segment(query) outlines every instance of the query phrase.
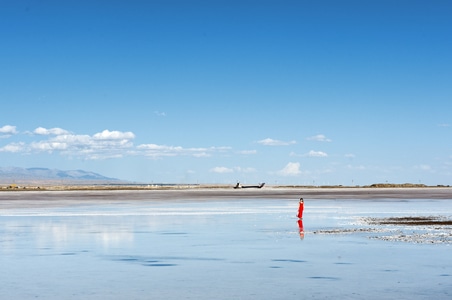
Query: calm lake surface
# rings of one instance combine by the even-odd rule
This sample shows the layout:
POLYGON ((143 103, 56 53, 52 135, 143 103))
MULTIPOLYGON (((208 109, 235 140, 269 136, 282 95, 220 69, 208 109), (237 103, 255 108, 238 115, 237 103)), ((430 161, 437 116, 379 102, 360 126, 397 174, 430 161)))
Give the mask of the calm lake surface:
POLYGON ((0 299, 338 299, 452 299, 452 245, 448 243, 411 243, 376 239, 375 236, 394 233, 361 224, 362 217, 435 216, 452 217, 452 200, 411 199, 359 200, 305 200, 305 212, 302 225, 296 217, 298 199, 211 199, 199 201, 154 201, 128 200, 125 192, 123 201, 82 202, 76 205, 29 206, 0 208, 0 299))

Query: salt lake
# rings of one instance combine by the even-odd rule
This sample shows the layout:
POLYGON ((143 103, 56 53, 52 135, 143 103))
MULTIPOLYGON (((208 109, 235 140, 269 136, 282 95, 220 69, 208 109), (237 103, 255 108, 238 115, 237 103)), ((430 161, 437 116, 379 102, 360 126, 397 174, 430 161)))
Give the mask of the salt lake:
POLYGON ((55 205, 33 205, 0 207, 0 299, 333 299, 452 299, 452 228, 448 226, 431 227, 381 226, 366 224, 365 219, 369 217, 377 218, 415 216, 429 216, 452 217, 452 201, 445 199, 305 199, 305 213, 301 223, 296 217, 298 199, 246 198, 215 198, 185 201, 179 200, 129 199, 127 193, 123 193, 123 201, 94 201, 55 205), (384 237, 416 235, 420 233, 442 234, 442 239, 404 241, 400 239, 389 240, 384 237))

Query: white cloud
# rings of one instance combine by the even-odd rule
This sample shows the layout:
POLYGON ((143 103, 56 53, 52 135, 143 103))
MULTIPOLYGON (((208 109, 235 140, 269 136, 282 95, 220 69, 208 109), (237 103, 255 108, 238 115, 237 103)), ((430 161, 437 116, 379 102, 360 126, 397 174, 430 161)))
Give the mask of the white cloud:
POLYGON ((15 134, 17 133, 16 126, 6 125, 2 127, 0 127, 0 136, 4 137, 8 137, 13 134, 15 134))
POLYGON ((253 168, 247 167, 249 168, 237 167, 230 168, 224 167, 216 167, 211 169, 210 168, 210 172, 219 173, 253 173, 257 171, 253 168))
POLYGON ((346 154, 345 157, 348 158, 355 158, 355 155, 353 154, 346 154))
POLYGON ((0 147, 0 152, 7 152, 16 153, 21 152, 24 150, 25 144, 21 142, 22 143, 12 143, 5 146, 1 148, 0 147))
POLYGON ((211 157, 212 153, 219 152, 224 152, 229 150, 229 147, 221 147, 199 148, 185 148, 178 146, 171 146, 152 144, 142 144, 137 146, 137 149, 144 155, 153 158, 165 157, 180 156, 206 157, 211 157))
POLYGON ((40 151, 44 151, 51 152, 57 150, 64 150, 68 149, 68 144, 66 143, 47 141, 43 141, 39 142, 35 142, 31 144, 31 148, 34 150, 40 151))
POLYGON ((68 154, 78 156, 85 154, 87 149, 91 149, 95 148, 95 144, 93 143, 92 138, 88 135, 70 135, 66 134, 64 135, 59 135, 45 140, 33 142, 30 145, 30 150, 36 151, 40 151, 52 153, 54 151, 63 151, 64 154, 68 154))
POLYGON ((211 147, 209 148, 211 151, 222 152, 224 153, 230 151, 231 149, 231 147, 222 146, 220 147, 211 147))
POLYGON ((298 154, 294 152, 292 152, 288 155, 290 156, 295 157, 327 157, 328 155, 327 153, 320 151, 316 151, 312 150, 305 154, 298 154))
POLYGON ((80 135, 66 134, 64 135, 60 135, 50 139, 49 141, 53 141, 70 144, 71 145, 88 145, 93 143, 93 142, 92 138, 88 135, 80 135))
POLYGON ((135 137, 135 135, 131 132, 127 132, 113 131, 105 130, 100 133, 96 133, 93 137, 94 139, 105 140, 113 140, 134 139, 135 137))
POLYGON ((41 135, 58 135, 69 134, 69 132, 63 129, 59 128, 52 128, 48 129, 41 127, 37 127, 33 132, 34 134, 41 135))
POLYGON ((310 137, 308 137, 307 140, 310 140, 322 142, 331 142, 331 140, 327 138, 326 137, 326 136, 322 134, 320 134, 310 137))
POLYGON ((266 139, 261 140, 256 143, 258 143, 267 146, 286 146, 294 144, 296 144, 296 141, 291 141, 287 142, 285 141, 275 140, 270 138, 266 138, 266 139))
POLYGON ((301 173, 300 168, 300 163, 296 162, 289 162, 282 170, 278 171, 278 174, 284 176, 293 176, 298 175, 301 173))
POLYGON ((162 145, 152 144, 143 144, 136 147, 139 149, 141 149, 153 151, 159 151, 172 150, 183 149, 180 147, 175 147, 162 145))
POLYGON ((307 156, 312 157, 326 157, 328 156, 327 153, 320 151, 315 151, 311 150, 307 155, 307 156))
POLYGON ((214 168, 213 168, 209 171, 211 172, 224 174, 225 173, 232 173, 233 171, 234 170, 226 167, 216 167, 214 168))

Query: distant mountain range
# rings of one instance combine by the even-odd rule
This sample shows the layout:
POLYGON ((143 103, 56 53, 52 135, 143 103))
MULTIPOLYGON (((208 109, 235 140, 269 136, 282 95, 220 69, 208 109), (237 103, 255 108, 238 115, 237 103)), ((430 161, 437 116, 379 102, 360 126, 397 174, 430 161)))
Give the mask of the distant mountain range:
POLYGON ((7 181, 11 183, 13 181, 63 181, 67 182, 76 181, 87 181, 106 182, 110 182, 119 181, 119 179, 106 177, 97 173, 81 170, 63 170, 43 168, 30 168, 8 167, 0 167, 0 181, 5 182, 7 181))

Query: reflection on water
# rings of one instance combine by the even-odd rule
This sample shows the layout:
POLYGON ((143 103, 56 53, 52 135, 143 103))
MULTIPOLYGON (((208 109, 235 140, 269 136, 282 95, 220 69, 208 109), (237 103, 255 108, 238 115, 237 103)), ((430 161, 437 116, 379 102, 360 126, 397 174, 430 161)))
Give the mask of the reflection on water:
POLYGON ((0 281, 0 299, 179 299, 183 298, 206 299, 261 299, 344 298, 450 299, 451 293, 452 260, 449 245, 419 245, 370 239, 376 231, 359 231, 362 217, 379 217, 427 214, 452 214, 452 203, 444 202, 418 201, 412 206, 410 202, 366 201, 306 201, 303 221, 297 219, 298 201, 248 199, 244 201, 207 201, 188 203, 143 203, 139 201, 119 204, 114 203, 95 206, 1 210, 0 215, 0 281), (334 234, 315 234, 319 232, 333 232, 334 234))
POLYGON ((22 243, 23 241, 17 237, 28 237, 26 242, 37 249, 45 249, 50 248, 58 250, 64 249, 75 243, 92 243, 106 249, 132 243, 134 239, 134 228, 126 223, 119 226, 124 220, 115 220, 118 222, 106 222, 100 218, 94 220, 90 218, 80 217, 75 218, 45 217, 30 217, 14 218, 8 222, 8 217, 3 217, 2 228, 3 237, 2 250, 9 251, 15 247, 14 242, 22 243))
POLYGON ((300 219, 297 221, 299 233, 300 239, 302 239, 303 241, 304 237, 304 232, 303 221, 304 220, 300 219))

